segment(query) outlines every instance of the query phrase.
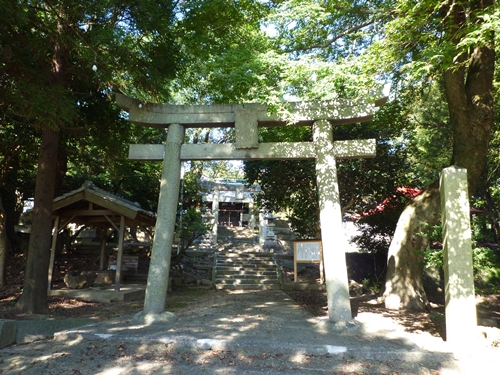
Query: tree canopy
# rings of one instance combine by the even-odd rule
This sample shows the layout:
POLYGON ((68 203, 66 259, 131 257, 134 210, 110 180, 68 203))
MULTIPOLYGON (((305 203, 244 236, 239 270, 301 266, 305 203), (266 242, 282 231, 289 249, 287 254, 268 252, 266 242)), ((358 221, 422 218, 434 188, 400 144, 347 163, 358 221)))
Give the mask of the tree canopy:
POLYGON ((284 51, 298 59, 305 53, 321 59, 346 63, 359 61, 363 74, 375 74, 384 81, 393 81, 392 91, 400 100, 415 98, 414 102, 402 101, 403 106, 411 107, 413 102, 436 109, 434 111, 416 110, 402 112, 415 115, 407 125, 419 125, 405 130, 401 135, 410 137, 402 143, 409 151, 416 167, 412 171, 429 189, 417 199, 401 217, 389 251, 389 266, 385 293, 387 306, 413 308, 422 308, 425 301, 421 279, 421 268, 418 254, 427 247, 428 239, 415 240, 424 223, 433 225, 438 219, 439 191, 431 186, 437 182, 438 168, 451 163, 468 169, 469 194, 474 194, 481 185, 494 124, 494 108, 493 91, 495 56, 495 30, 498 30, 499 14, 493 1, 444 2, 399 0, 395 1, 371 2, 360 1, 335 3, 297 2, 291 1, 280 4, 281 13, 289 16, 275 18, 279 32, 277 41, 284 51), (445 141, 444 147, 438 150, 428 141, 437 138, 445 141), (437 104, 442 96, 447 104, 447 115, 437 104))

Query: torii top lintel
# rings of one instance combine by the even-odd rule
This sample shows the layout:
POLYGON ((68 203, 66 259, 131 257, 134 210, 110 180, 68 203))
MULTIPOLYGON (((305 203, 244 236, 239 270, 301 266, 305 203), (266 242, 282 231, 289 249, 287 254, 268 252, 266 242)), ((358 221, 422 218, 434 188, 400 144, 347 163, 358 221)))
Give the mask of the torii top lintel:
MULTIPOLYGON (((266 105, 254 103, 237 104, 195 105, 178 105, 146 103, 122 94, 116 93, 116 102, 119 107, 129 113, 129 120, 135 124, 144 126, 166 128, 171 124, 178 124, 188 127, 235 127, 235 148, 240 149, 254 149, 259 147, 258 138, 258 127, 265 126, 280 126, 287 125, 287 121, 278 115, 269 113, 266 105)), ((381 92, 377 92, 373 97, 381 99, 360 99, 352 100, 340 99, 333 101, 296 102, 288 103, 288 108, 294 120, 293 125, 310 125, 319 120, 327 120, 333 125, 338 125, 371 120, 377 108, 388 100, 381 92)))
MULTIPOLYGON (((148 103, 117 93, 116 102, 119 107, 129 113, 129 120, 138 125, 153 127, 166 127, 170 124, 175 123, 190 127, 237 127, 241 117, 251 116, 260 126, 274 126, 285 125, 287 121, 276 114, 270 114, 267 110, 267 105, 254 103, 236 104, 190 105, 179 105, 148 103)), ((379 99, 371 100, 358 99, 352 100, 340 99, 333 101, 293 102, 289 103, 290 112, 294 115, 295 125, 309 125, 316 120, 328 120, 335 125, 367 121, 372 118, 376 108, 384 104, 388 99, 377 92, 379 99)))

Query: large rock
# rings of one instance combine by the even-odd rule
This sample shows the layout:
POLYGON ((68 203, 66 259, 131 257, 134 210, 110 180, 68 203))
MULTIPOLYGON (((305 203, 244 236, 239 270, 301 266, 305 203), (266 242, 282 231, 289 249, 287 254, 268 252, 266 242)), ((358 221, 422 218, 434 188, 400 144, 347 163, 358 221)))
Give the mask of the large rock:
POLYGON ((194 284, 196 283, 196 279, 192 277, 187 277, 183 279, 183 283, 186 284, 194 284))
POLYGON ((95 281, 97 276, 96 272, 90 271, 84 271, 77 275, 69 273, 65 275, 64 280, 66 286, 70 289, 79 289, 88 288, 92 286, 95 281))
POLYGON ((201 282, 201 286, 203 286, 207 287, 212 288, 214 287, 214 283, 210 280, 206 279, 202 279, 201 282))

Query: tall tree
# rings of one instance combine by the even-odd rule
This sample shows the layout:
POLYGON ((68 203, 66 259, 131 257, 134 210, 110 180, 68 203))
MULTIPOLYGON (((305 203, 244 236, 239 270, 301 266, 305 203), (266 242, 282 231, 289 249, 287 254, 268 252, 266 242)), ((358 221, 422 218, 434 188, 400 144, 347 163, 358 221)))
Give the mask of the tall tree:
MULTIPOLYGON (((481 176, 485 170, 490 138, 494 122, 493 84, 495 64, 494 24, 488 21, 495 16, 494 0, 460 2, 448 1, 437 4, 424 1, 417 4, 411 1, 400 2, 396 10, 397 20, 388 24, 386 46, 391 43, 404 47, 393 56, 403 58, 412 57, 410 63, 418 67, 417 72, 423 73, 422 69, 426 68, 437 73, 442 72, 449 113, 449 121, 452 132, 452 156, 450 164, 466 168, 468 173, 469 196, 473 194, 481 184, 481 176), (405 33, 395 32, 404 29, 405 33)), ((417 235, 425 225, 439 223, 439 190, 435 185, 431 185, 405 209, 400 218, 389 250, 388 269, 384 294, 387 308, 423 309, 426 301, 422 280, 422 272, 420 254, 428 246, 428 238, 417 235)))
POLYGON ((18 303, 20 310, 29 313, 46 313, 48 309, 46 297, 47 293, 47 275, 50 243, 52 202, 57 184, 60 157, 59 152, 60 134, 78 121, 81 108, 90 93, 77 91, 83 86, 99 92, 107 92, 111 89, 131 87, 132 92, 165 95, 168 91, 167 79, 174 78, 176 49, 171 27, 174 20, 173 4, 169 1, 126 1, 119 4, 113 1, 76 3, 70 0, 36 2, 28 0, 20 1, 7 0, 3 4, 4 16, 12 22, 0 24, 1 43, 3 50, 1 69, 3 92, 8 93, 6 115, 2 119, 2 127, 20 117, 41 132, 41 144, 39 153, 32 227, 23 293, 18 303))
POLYGON ((6 265, 5 261, 7 254, 8 249, 7 246, 7 237, 5 229, 6 225, 5 226, 6 219, 5 211, 2 204, 1 195, 0 197, 0 286, 4 286, 6 281, 6 269, 5 265, 6 265))

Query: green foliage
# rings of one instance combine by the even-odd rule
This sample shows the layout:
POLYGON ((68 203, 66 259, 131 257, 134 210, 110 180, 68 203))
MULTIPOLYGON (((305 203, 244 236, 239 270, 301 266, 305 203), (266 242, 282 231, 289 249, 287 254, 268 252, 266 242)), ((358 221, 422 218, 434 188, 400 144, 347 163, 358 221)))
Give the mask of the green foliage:
POLYGON ((176 101, 182 103, 208 103, 239 102, 252 100, 264 102, 261 93, 267 86, 271 90, 277 83, 281 69, 272 59, 268 40, 260 28, 260 22, 270 7, 265 2, 250 0, 231 1, 223 0, 197 1, 181 2, 178 8, 180 15, 175 29, 182 47, 181 51, 183 67, 172 87, 176 94, 176 101))
POLYGON ((289 53, 294 57, 301 53, 316 53, 322 58, 330 61, 351 56, 357 56, 363 52, 371 41, 373 37, 380 29, 380 21, 389 16, 394 2, 390 1, 338 1, 332 2, 308 0, 291 0, 276 3, 275 11, 270 15, 268 23, 274 26, 277 35, 274 37, 276 46, 289 53))
POLYGON ((277 212, 285 212, 289 218, 292 229, 302 238, 317 237, 319 230, 318 207, 314 163, 310 161, 298 161, 284 160, 282 161, 265 161, 261 162, 253 161, 245 162, 245 173, 250 184, 257 182, 261 185, 262 193, 257 196, 259 206, 277 212))
POLYGON ((400 116, 408 117, 402 140, 407 151, 408 163, 410 168, 408 177, 412 179, 417 186, 427 186, 438 180, 440 171, 450 163, 452 152, 452 131, 449 122, 445 96, 442 85, 438 83, 419 89, 410 89, 403 94, 401 99, 402 103, 400 116))
POLYGON ((183 255, 188 247, 191 246, 194 241, 202 236, 210 230, 209 226, 203 222, 202 213, 194 207, 189 207, 188 209, 183 211, 180 213, 181 217, 179 221, 179 225, 177 228, 177 234, 180 239, 180 250, 179 255, 183 255))
MULTIPOLYGON (((474 279, 477 293, 481 294, 495 292, 500 288, 500 260, 496 251, 490 248, 484 247, 478 247, 473 249, 472 255, 474 279)), ((443 254, 443 250, 437 250, 428 249, 424 253, 425 267, 431 267, 442 268, 444 265, 443 254)))
MULTIPOLYGON (((317 237, 319 230, 318 203, 316 188, 315 169, 314 162, 305 160, 286 160, 278 161, 268 160, 266 161, 245 161, 244 166, 244 172, 249 184, 260 183, 262 193, 257 196, 258 204, 262 207, 277 212, 286 212, 292 227, 298 235, 305 238, 310 237, 317 237)), ((311 129, 307 127, 281 127, 267 128, 259 133, 263 142, 290 141, 307 141, 312 139, 311 129)))
POLYGON ((442 268, 444 264, 443 261, 443 251, 441 248, 440 250, 434 249, 428 249, 423 252, 423 256, 425 265, 425 267, 434 268, 442 268))
POLYGON ((483 289, 492 288, 496 287, 498 289, 500 286, 500 262, 497 253, 492 249, 484 247, 480 247, 473 250, 473 259, 474 279, 478 286, 483 289))
POLYGON ((152 167, 127 162, 127 143, 148 138, 154 143, 161 142, 162 136, 149 137, 152 131, 144 128, 139 129, 128 123, 111 101, 111 90, 121 90, 142 98, 168 98, 169 88, 166 82, 175 76, 178 60, 178 46, 173 35, 174 12, 170 1, 145 0, 140 3, 125 1, 118 6, 114 1, 84 2, 78 4, 70 0, 48 2, 16 1, 6 0, 1 4, 4 16, 11 21, 0 23, 0 169, 5 177, 0 179, 0 190, 13 194, 16 190, 19 197, 8 199, 13 202, 33 196, 37 160, 38 130, 48 127, 59 129, 61 136, 60 150, 57 160, 60 170, 59 178, 68 177, 62 184, 58 181, 58 192, 78 188, 84 180, 94 180, 98 186, 140 202, 145 209, 155 209, 156 201, 158 174, 152 167), (15 171, 8 178, 4 170, 15 171))
POLYGON ((471 219, 471 224, 472 240, 475 242, 489 242, 494 243, 495 241, 494 236, 494 232, 491 227, 492 227, 491 222, 491 217, 488 215, 473 215, 471 219))
POLYGON ((417 233, 419 236, 427 238, 431 241, 441 241, 443 237, 442 230, 442 226, 440 225, 431 225, 428 223, 422 222, 420 226, 420 232, 417 233))
POLYGON ((363 279, 362 282, 363 287, 370 290, 375 293, 378 293, 381 289, 383 285, 381 280, 363 279))

